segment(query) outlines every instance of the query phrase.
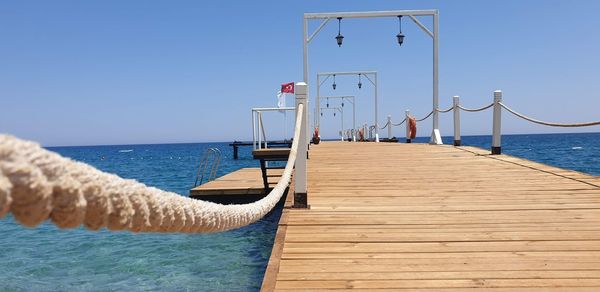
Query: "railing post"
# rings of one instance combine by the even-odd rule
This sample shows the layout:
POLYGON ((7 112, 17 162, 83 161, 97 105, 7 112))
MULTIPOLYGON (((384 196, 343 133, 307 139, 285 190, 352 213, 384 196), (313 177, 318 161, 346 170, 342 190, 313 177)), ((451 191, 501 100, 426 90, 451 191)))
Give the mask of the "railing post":
POLYGON ((406 121, 405 119, 406 133, 406 143, 411 143, 410 132, 410 122, 409 124, 410 111, 408 110, 405 111, 405 115, 406 121))
POLYGON ((454 124, 454 146, 461 146, 460 124, 460 117, 459 100, 459 96, 454 96, 453 99, 453 104, 454 124))
POLYGON ((392 139, 392 128, 391 115, 388 115, 387 119, 388 135, 388 141, 392 139))
POLYGON ((298 105, 303 104, 303 116, 301 125, 295 164, 295 172, 294 179, 295 183, 294 188, 294 199, 293 208, 308 208, 307 195, 307 166, 308 146, 306 142, 307 140, 307 122, 308 115, 307 98, 308 88, 307 84, 303 82, 298 82, 295 86, 296 110, 300 106, 298 105))
POLYGON ((493 117, 493 132, 492 143, 491 154, 496 155, 501 154, 501 107, 500 102, 502 102, 502 91, 497 89, 494 93, 493 117))

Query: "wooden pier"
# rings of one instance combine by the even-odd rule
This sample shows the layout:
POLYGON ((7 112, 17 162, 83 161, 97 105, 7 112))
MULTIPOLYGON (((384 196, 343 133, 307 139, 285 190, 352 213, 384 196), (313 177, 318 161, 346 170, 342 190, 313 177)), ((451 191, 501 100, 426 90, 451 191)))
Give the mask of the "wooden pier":
MULTIPOLYGON (((198 199, 220 203, 248 203, 256 201, 260 199, 266 195, 261 168, 243 168, 196 187, 190 189, 190 198, 198 199)), ((268 181, 271 183, 276 183, 282 171, 283 170, 273 170, 276 174, 273 175, 273 179, 268 181)))
POLYGON ((533 289, 568 291, 600 291, 600 178, 504 155, 488 155, 489 151, 471 147, 436 146, 415 144, 327 142, 311 146, 308 164, 308 203, 311 209, 293 209, 288 201, 280 221, 272 253, 262 286, 263 291, 294 290, 298 291, 352 289, 367 291, 378 290, 423 289, 428 290, 463 291, 467 288, 488 288, 494 291, 529 291, 533 289))

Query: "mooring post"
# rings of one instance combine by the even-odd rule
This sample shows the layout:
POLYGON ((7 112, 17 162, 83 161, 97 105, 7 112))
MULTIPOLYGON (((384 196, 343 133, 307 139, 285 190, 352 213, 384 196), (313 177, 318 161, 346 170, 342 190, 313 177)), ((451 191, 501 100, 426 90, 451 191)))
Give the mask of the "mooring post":
POLYGON ((460 117, 459 100, 459 96, 453 96, 453 104, 454 124, 454 146, 461 146, 460 124, 460 117))
POLYGON ((237 145, 233 145, 233 157, 234 159, 238 159, 238 147, 237 145))
POLYGON ((295 164, 295 172, 294 179, 295 183, 294 188, 294 199, 293 208, 308 208, 307 197, 307 164, 308 146, 306 142, 307 140, 307 120, 308 116, 307 97, 308 87, 306 83, 302 82, 298 82, 295 87, 296 109, 296 114, 298 114, 297 110, 302 103, 303 107, 303 116, 300 128, 300 132, 297 152, 295 164))
POLYGON ((493 117, 493 132, 492 143, 491 154, 496 155, 501 154, 501 107, 500 103, 502 102, 502 91, 497 89, 494 93, 493 117))
POLYGON ((388 143, 392 138, 392 128, 391 115, 388 115, 387 120, 387 125, 388 129, 387 127, 388 137, 388 143))
POLYGON ((407 110, 405 112, 405 117, 406 135, 406 143, 411 143, 410 132, 410 124, 409 122, 410 112, 411 111, 407 110))

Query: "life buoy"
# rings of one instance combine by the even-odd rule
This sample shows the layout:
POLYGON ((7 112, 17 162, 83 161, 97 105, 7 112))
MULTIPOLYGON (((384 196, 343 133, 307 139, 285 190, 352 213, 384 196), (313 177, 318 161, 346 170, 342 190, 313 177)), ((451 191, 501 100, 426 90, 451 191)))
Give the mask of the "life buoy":
POLYGON ((415 118, 414 117, 410 117, 408 118, 409 126, 409 135, 410 139, 412 139, 416 138, 417 127, 416 124, 417 123, 415 118))
POLYGON ((314 145, 315 144, 319 144, 320 142, 319 130, 317 126, 314 131, 312 139, 314 145))

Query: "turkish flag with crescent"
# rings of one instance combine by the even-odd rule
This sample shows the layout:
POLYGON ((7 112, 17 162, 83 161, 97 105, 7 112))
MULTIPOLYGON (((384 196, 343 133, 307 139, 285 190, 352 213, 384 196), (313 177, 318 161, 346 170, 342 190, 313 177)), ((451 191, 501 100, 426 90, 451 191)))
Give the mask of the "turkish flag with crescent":
POLYGON ((294 82, 289 82, 291 83, 285 83, 281 85, 281 92, 284 93, 294 93, 294 82))

